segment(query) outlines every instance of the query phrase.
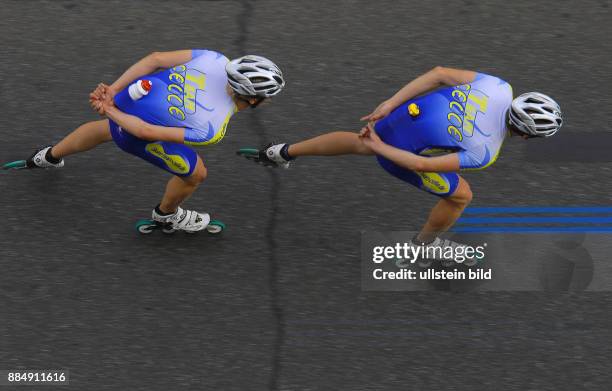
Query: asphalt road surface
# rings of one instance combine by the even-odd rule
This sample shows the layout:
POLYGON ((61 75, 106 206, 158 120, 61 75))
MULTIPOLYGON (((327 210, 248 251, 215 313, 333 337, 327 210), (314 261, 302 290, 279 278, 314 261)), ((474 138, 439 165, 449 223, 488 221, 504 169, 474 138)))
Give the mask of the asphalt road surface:
MULTIPOLYGON (((149 52, 187 48, 213 48, 233 57, 249 53, 263 54, 281 65, 287 79, 287 90, 268 105, 235 116, 221 145, 201 149, 210 177, 186 206, 211 212, 230 227, 223 237, 139 235, 133 230, 134 221, 147 216, 162 194, 168 174, 108 144, 66 160, 65 170, 0 172, 0 203, 3 218, 0 239, 0 369, 69 369, 71 385, 54 389, 115 390, 610 390, 611 294, 604 292, 366 292, 361 290, 359 259, 361 230, 417 230, 435 199, 385 174, 372 158, 300 159, 290 171, 266 170, 234 155, 241 146, 258 146, 272 140, 292 142, 330 130, 358 130, 359 118, 409 80, 436 65, 473 69, 503 77, 519 92, 538 90, 554 96, 563 106, 567 124, 557 140, 606 140, 612 108, 610 93, 610 1, 381 1, 28 1, 2 0, 0 75, 1 128, 0 161, 24 158, 36 147, 55 142, 79 124, 97 118, 88 107, 87 94, 99 82, 111 82, 131 64, 149 52)), ((474 206, 518 206, 609 205, 612 188, 612 167, 607 158, 593 161, 588 141, 576 145, 583 150, 567 159, 557 149, 545 149, 551 160, 542 159, 532 141, 508 140, 497 163, 486 171, 467 174, 475 195, 474 206)))

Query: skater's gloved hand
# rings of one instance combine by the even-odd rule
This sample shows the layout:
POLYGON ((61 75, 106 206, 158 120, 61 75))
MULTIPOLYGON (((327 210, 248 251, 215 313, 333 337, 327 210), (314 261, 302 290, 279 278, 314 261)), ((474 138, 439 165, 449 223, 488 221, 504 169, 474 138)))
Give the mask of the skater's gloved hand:
POLYGON ((394 108, 392 103, 388 99, 379 105, 373 112, 361 118, 361 121, 366 121, 370 122, 379 120, 387 116, 394 108))

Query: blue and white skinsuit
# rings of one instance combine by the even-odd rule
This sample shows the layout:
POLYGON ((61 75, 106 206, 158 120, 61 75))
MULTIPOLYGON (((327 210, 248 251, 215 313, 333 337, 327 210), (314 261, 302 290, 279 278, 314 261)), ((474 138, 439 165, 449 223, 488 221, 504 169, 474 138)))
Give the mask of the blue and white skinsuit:
POLYGON ((219 142, 225 134, 229 119, 237 112, 237 108, 227 90, 227 77, 225 66, 229 60, 223 54, 208 50, 192 50, 192 59, 187 63, 143 77, 152 82, 152 89, 147 95, 135 101, 130 98, 127 87, 117 94, 114 100, 115 104, 121 111, 138 117, 151 124, 170 127, 180 127, 185 129, 184 144, 161 141, 148 141, 137 138, 109 119, 110 128, 113 139, 120 148, 149 162, 175 175, 186 177, 192 174, 197 162, 197 153, 186 145, 207 145, 219 142))
MULTIPOLYGON (((478 73, 471 83, 441 89, 406 102, 398 107, 386 117, 375 124, 375 130, 384 142, 398 148, 423 156, 434 156, 457 152, 460 158, 460 170, 483 169, 493 164, 496 160, 507 132, 507 114, 512 102, 512 88, 507 82, 494 76, 478 73), (408 106, 415 103, 420 113, 415 116, 410 115, 408 106)), ((387 172, 428 192, 443 197, 452 195, 458 186, 459 176, 456 172, 434 173, 410 171, 379 155, 378 162, 387 172)))

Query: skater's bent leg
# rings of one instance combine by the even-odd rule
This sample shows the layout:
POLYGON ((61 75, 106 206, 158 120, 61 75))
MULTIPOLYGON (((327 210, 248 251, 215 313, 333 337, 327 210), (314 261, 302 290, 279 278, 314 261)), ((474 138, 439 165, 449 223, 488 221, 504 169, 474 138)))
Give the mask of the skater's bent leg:
POLYGON ((440 234, 446 231, 452 226, 472 200, 472 193, 468 183, 463 178, 459 177, 459 183, 454 193, 449 197, 441 199, 433 208, 425 225, 417 237, 418 242, 428 243, 434 240, 440 234))
POLYGON ((51 154, 53 158, 60 159, 69 155, 89 150, 102 143, 107 142, 112 140, 108 120, 100 120, 86 123, 80 126, 68 135, 51 149, 51 154))
POLYGON ((288 153, 292 158, 311 155, 326 156, 349 154, 372 155, 373 153, 370 148, 365 145, 360 139, 357 133, 342 131, 337 131, 318 136, 289 146, 288 153))
POLYGON ((183 202, 196 190, 200 183, 204 181, 207 175, 207 171, 202 160, 198 155, 198 160, 195 168, 192 174, 187 177, 183 177, 175 176, 171 178, 167 184, 165 192, 159 207, 162 213, 174 213, 183 202))

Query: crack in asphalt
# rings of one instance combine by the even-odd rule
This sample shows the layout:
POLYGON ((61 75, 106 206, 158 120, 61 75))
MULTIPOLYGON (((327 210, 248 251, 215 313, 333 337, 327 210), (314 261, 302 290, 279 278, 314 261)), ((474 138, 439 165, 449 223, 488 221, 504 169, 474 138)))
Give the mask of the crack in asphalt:
MULTIPOLYGON (((271 210, 266 223, 265 235, 269 262, 268 278, 271 303, 270 307, 275 319, 276 330, 272 356, 271 371, 269 381, 269 389, 273 391, 279 390, 279 386, 281 367, 281 354, 284 343, 285 331, 284 311, 280 302, 280 291, 278 281, 278 261, 276 252, 277 242, 275 238, 277 218, 279 212, 278 201, 278 191, 280 187, 280 182, 277 171, 273 169, 266 169, 271 182, 270 186, 269 199, 271 210)), ((239 51, 239 55, 247 54, 246 45, 249 23, 254 8, 252 0, 241 0, 242 10, 237 16, 238 28, 239 33, 234 43, 239 51)), ((259 116, 259 111, 252 112, 255 132, 258 136, 259 146, 265 145, 267 134, 259 116)))

